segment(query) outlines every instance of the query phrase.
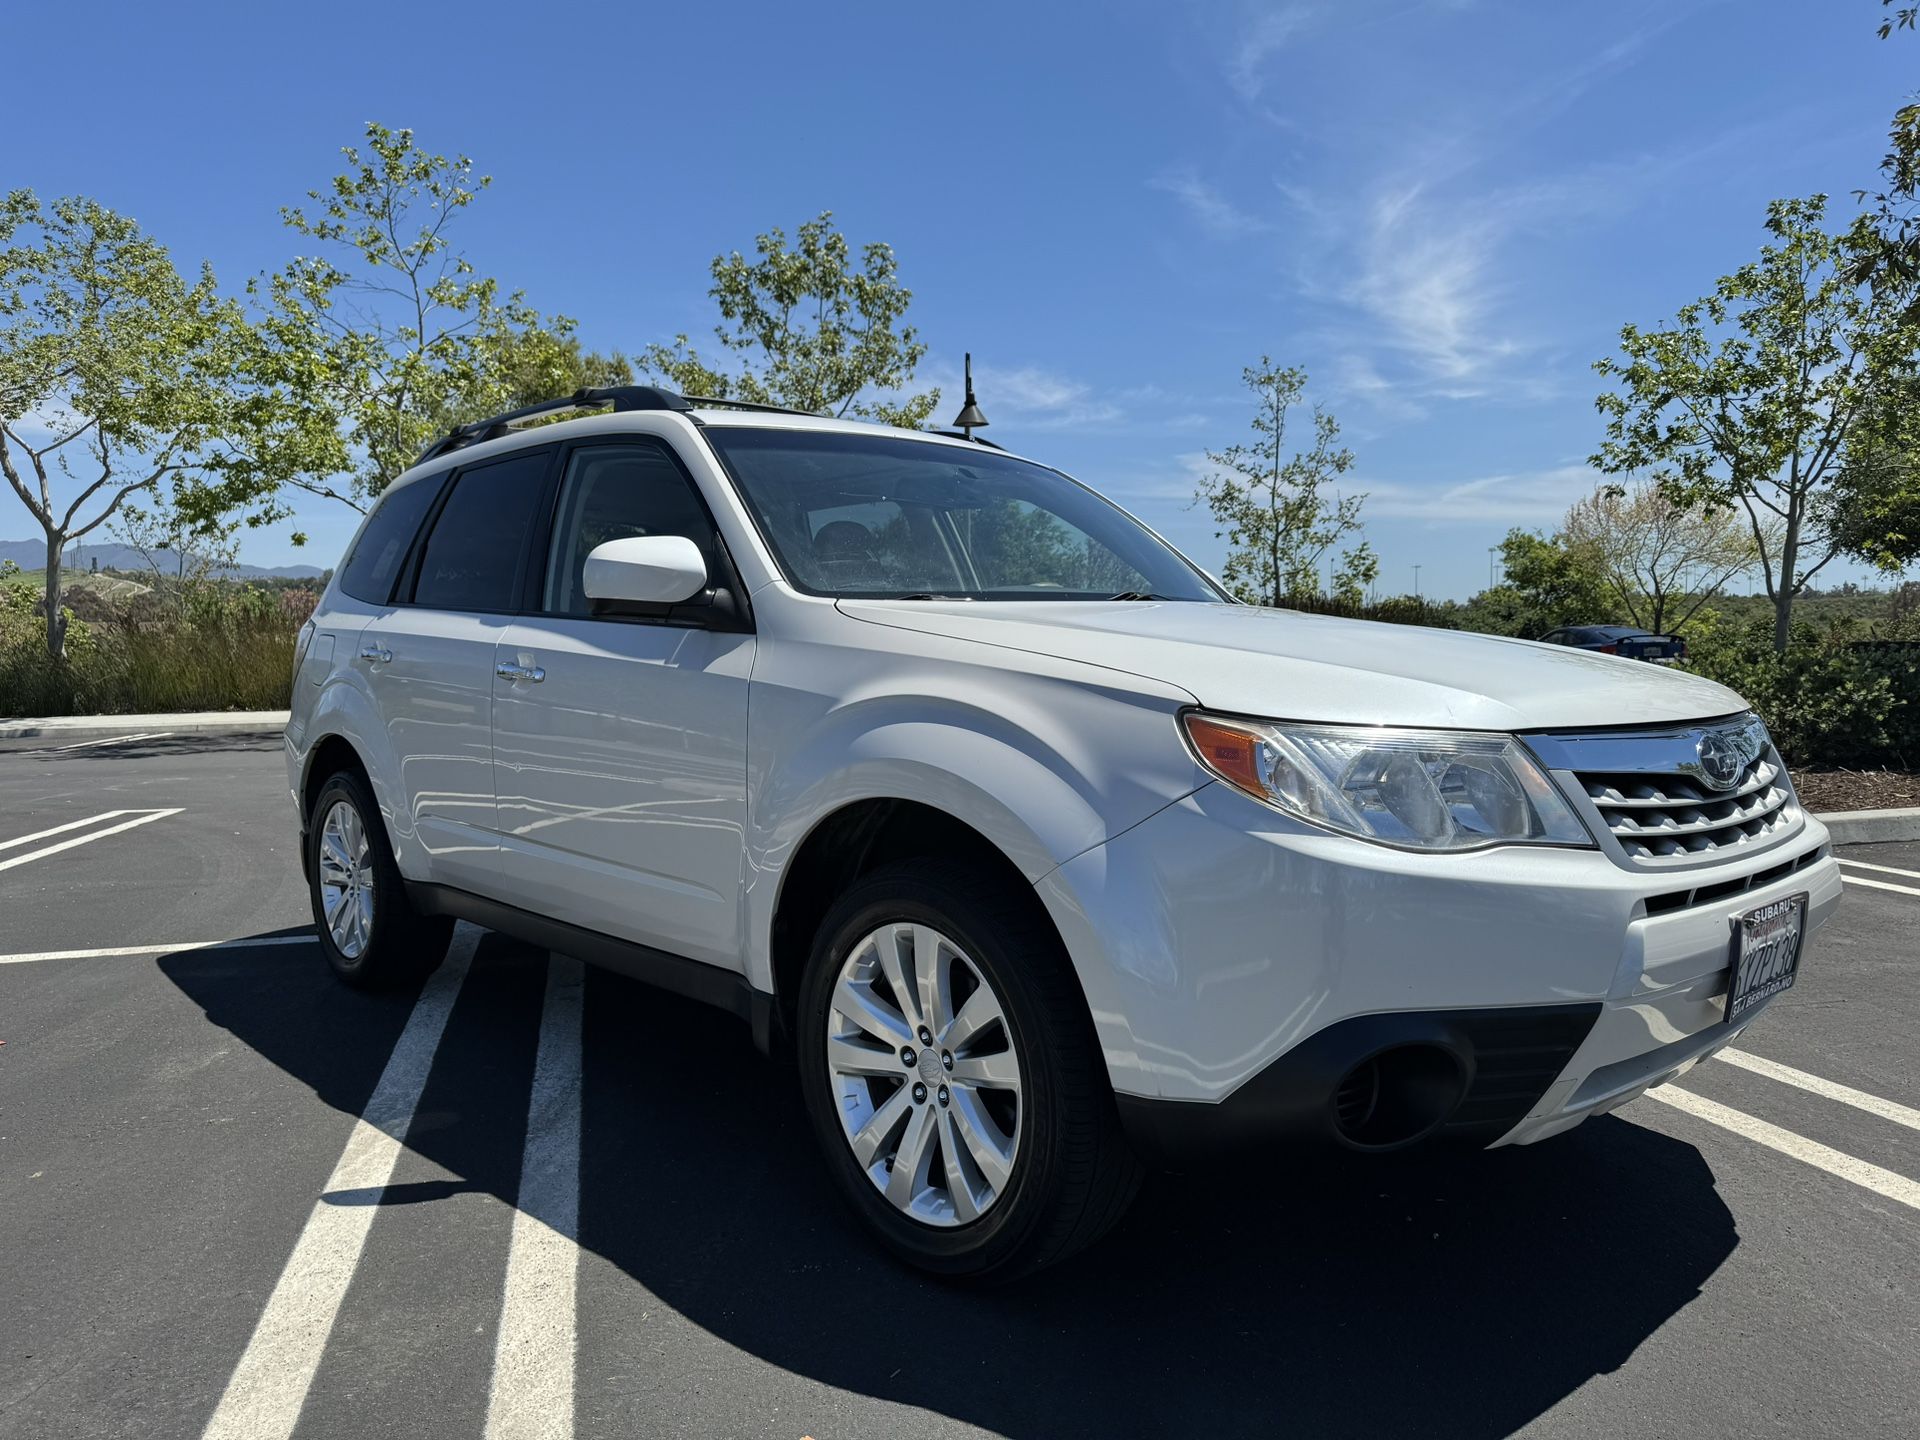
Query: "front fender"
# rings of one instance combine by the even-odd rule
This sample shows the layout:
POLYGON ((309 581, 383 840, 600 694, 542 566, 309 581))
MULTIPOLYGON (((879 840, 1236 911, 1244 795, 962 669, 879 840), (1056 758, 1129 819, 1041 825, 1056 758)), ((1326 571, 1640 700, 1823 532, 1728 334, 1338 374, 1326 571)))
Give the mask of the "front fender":
POLYGON ((766 684, 757 670, 750 731, 756 737, 746 892, 749 978, 758 989, 772 991, 771 927, 787 865, 817 824, 849 804, 879 798, 915 801, 955 817, 986 837, 1032 882, 1198 788, 1207 778, 1180 743, 1175 716, 1186 698, 1064 680, 1058 676, 944 674, 937 669, 918 676, 911 690, 888 686, 832 704, 801 691, 766 684))

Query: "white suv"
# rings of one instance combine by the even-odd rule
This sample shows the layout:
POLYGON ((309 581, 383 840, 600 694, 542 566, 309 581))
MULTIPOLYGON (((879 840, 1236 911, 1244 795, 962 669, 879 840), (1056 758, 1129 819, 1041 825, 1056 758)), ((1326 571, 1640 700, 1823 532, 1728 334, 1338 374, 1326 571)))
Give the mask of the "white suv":
POLYGON ((414 978, 438 961, 457 916, 736 1010, 763 1047, 790 1054, 829 1169, 859 1215, 899 1255, 939 1273, 1003 1280, 1058 1259, 1099 1235, 1126 1207, 1142 1161, 1176 1166, 1224 1148, 1529 1143, 1622 1103, 1725 1045, 1793 978, 1804 940, 1837 906, 1841 888, 1824 827, 1802 812, 1768 736, 1735 694, 1697 677, 1562 647, 1242 606, 1147 528, 1069 477, 986 444, 623 386, 465 427, 434 446, 380 498, 301 638, 286 749, 320 939, 339 975, 357 985, 414 978))

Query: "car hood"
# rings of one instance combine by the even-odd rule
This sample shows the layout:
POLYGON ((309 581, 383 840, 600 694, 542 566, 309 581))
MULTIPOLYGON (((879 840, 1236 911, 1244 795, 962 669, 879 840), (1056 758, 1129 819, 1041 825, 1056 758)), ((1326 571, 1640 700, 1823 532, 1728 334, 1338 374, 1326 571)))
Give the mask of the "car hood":
POLYGON ((1163 602, 1005 602, 841 600, 841 612, 861 621, 1067 659, 1139 675, 1186 690, 1200 705, 1223 711, 1304 721, 1511 730, 1670 722, 1722 716, 1747 708, 1737 693, 1705 679, 1640 661, 1468 632, 1342 619, 1253 606, 1163 602))

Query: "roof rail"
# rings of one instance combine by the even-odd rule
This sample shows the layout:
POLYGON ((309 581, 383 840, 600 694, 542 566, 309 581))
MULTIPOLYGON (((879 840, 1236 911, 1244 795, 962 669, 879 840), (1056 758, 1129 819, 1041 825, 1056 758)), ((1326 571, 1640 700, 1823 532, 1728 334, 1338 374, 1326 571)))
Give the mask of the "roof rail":
POLYGON ((690 405, 711 408, 728 408, 747 411, 796 415, 822 419, 822 412, 813 411, 767 403, 751 402, 728 398, 687 395, 683 397, 690 405))
POLYGON ((559 412, 610 407, 614 412, 652 410, 687 411, 693 403, 676 393, 656 386, 625 386, 582 388, 571 395, 530 405, 456 427, 424 449, 415 461, 416 465, 468 446, 504 437, 529 419, 559 412))

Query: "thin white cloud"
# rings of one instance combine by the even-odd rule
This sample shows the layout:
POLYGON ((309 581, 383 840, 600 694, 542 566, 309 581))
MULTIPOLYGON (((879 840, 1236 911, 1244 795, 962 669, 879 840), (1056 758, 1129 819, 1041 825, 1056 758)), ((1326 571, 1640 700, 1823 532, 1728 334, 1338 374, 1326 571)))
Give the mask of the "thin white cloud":
POLYGON ((1436 149, 1405 156, 1396 170, 1356 183, 1353 197, 1291 185, 1279 188, 1292 216, 1284 260, 1301 295, 1329 307, 1334 317, 1322 336, 1343 355, 1329 379, 1349 394, 1409 415, 1435 400, 1481 398, 1536 400, 1559 393, 1574 380, 1537 327, 1524 287, 1540 283, 1538 257, 1554 235, 1598 217, 1620 217, 1665 187, 1733 155, 1774 141, 1806 122, 1797 112, 1716 133, 1704 140, 1611 159, 1526 183, 1476 184, 1477 173, 1492 169, 1491 150, 1470 164, 1457 137, 1434 141, 1436 149))
POLYGON ((1148 183, 1151 187, 1174 196, 1202 228, 1217 238, 1228 239, 1237 238, 1269 229, 1268 223, 1234 204, 1213 185, 1199 177, 1190 166, 1160 174, 1148 183))
POLYGON ((1492 364, 1515 355, 1524 345, 1495 322, 1502 298, 1493 267, 1518 218, 1513 206, 1485 199, 1464 209, 1437 201, 1418 183, 1376 193, 1367 217, 1359 271, 1346 288, 1349 298, 1379 322, 1386 342, 1406 354, 1425 375, 1456 387, 1479 378, 1492 364))
POLYGON ((1275 8, 1266 6, 1251 16, 1238 32, 1226 65, 1227 78, 1235 92, 1244 100, 1251 102, 1257 99, 1264 85, 1266 62, 1304 29, 1314 17, 1313 7, 1305 4, 1287 4, 1275 8))
POLYGON ((1592 493, 1604 478, 1585 464, 1568 464, 1540 470, 1498 474, 1450 484, 1423 485, 1399 481, 1360 480, 1351 488, 1367 492, 1366 517, 1481 524, 1550 525, 1557 523, 1574 502, 1592 493))

